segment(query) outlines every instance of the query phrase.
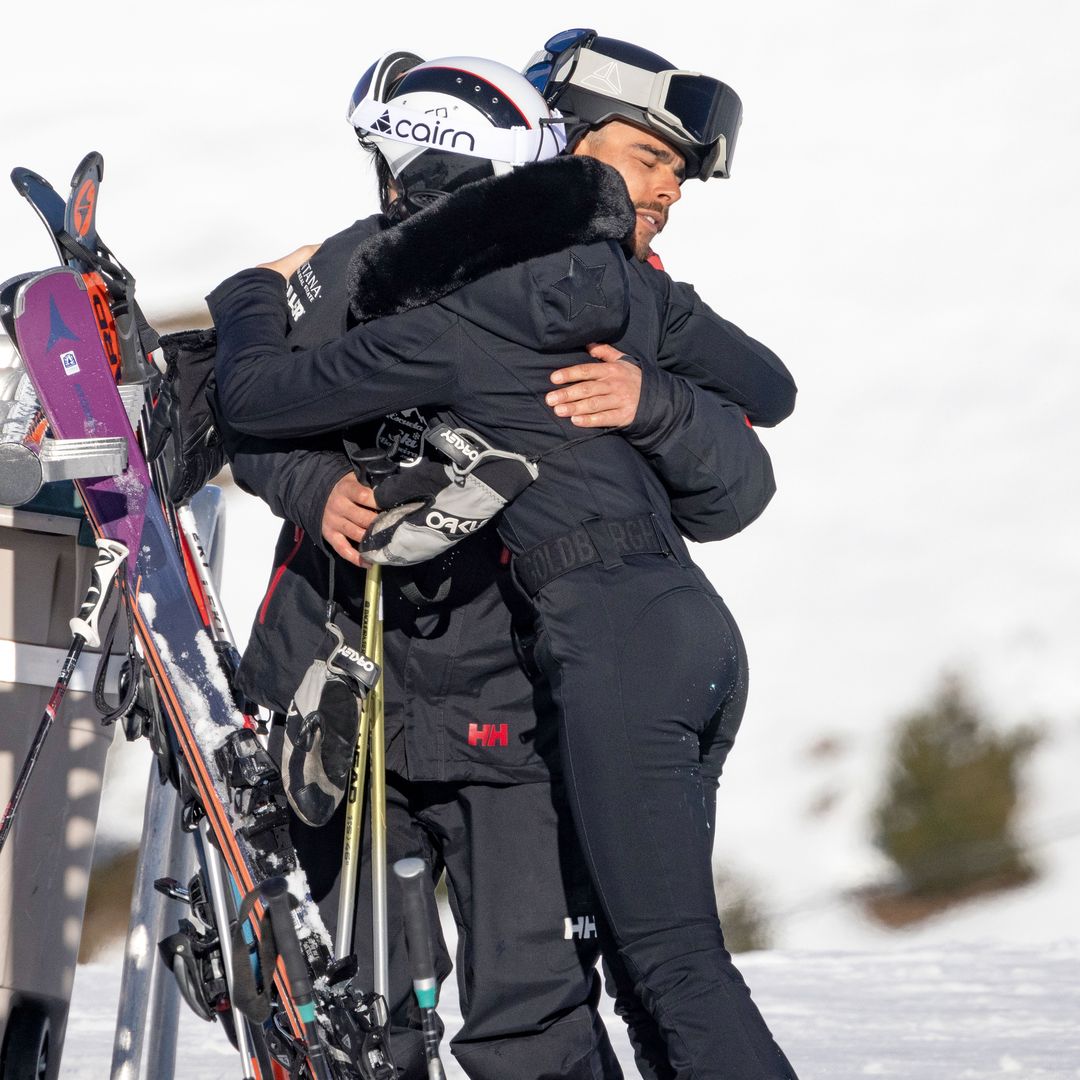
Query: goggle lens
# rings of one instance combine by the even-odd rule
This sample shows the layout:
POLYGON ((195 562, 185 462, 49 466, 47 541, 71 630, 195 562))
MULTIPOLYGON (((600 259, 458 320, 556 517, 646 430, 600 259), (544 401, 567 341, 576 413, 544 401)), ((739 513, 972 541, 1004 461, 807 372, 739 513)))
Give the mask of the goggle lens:
POLYGON ((384 101, 387 92, 399 78, 412 68, 424 62, 418 55, 404 51, 396 51, 385 54, 368 68, 357 83, 350 100, 347 118, 351 117, 359 105, 372 95, 379 101, 384 101))
POLYGON ((662 108, 677 118, 681 126, 692 139, 703 144, 710 144, 724 132, 720 122, 720 105, 726 86, 711 77, 675 74, 670 77, 663 99, 662 108))
POLYGON ((596 30, 584 28, 576 28, 560 32, 550 38, 545 44, 544 48, 549 53, 552 60, 573 46, 583 42, 588 38, 596 38, 596 30))
POLYGON ((368 96, 374 75, 381 61, 376 61, 366 70, 357 83, 350 99, 348 114, 350 117, 359 104, 368 96))
POLYGON ((543 95, 547 93, 554 67, 561 56, 571 49, 578 47, 587 47, 597 36, 596 31, 588 28, 575 28, 560 32, 548 39, 544 46, 544 53, 526 68, 524 75, 533 86, 543 95))

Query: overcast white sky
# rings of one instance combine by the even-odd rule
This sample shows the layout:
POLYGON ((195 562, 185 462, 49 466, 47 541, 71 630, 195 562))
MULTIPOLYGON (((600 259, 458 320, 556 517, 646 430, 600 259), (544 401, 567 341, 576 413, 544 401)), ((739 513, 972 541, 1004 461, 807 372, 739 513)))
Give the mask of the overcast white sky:
MULTIPOLYGON (((747 636, 755 678, 729 798, 747 798, 781 754, 798 755, 823 734, 837 734, 876 753, 895 714, 925 699, 943 667, 959 667, 1005 721, 1040 712, 1072 732, 1080 726, 1080 585, 1078 297, 1080 293, 1080 98, 1075 77, 1080 8, 1070 2, 758 2, 707 9, 606 1, 551 18, 545 10, 411 3, 392 16, 358 3, 199 0, 171 7, 120 0, 94 10, 64 1, 5 10, 0 85, 0 168, 32 166, 62 187, 85 150, 102 150, 107 170, 98 216, 103 237, 139 277, 142 303, 153 316, 189 307, 230 272, 323 237, 373 208, 372 180, 342 116, 355 78, 382 51, 405 47, 424 55, 485 54, 518 66, 554 31, 576 23, 647 45, 681 66, 713 73, 737 88, 746 108, 731 180, 689 184, 659 247, 673 276, 693 281, 716 309, 777 350, 793 371, 802 391, 795 417, 765 437, 781 489, 765 516, 742 536, 699 553, 747 636)), ((12 189, 0 190, 0 278, 48 264, 52 254, 42 229, 12 189)))

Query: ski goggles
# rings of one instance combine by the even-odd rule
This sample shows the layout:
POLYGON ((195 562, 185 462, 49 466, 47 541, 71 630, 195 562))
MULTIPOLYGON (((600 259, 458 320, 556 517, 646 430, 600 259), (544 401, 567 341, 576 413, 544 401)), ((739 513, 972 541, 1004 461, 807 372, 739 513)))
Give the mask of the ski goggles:
POLYGON ((417 65, 423 63, 423 58, 406 51, 393 51, 385 54, 368 68, 357 83, 350 99, 346 115, 347 119, 351 120, 359 105, 366 100, 385 101, 387 94, 399 78, 417 65))
POLYGON ((544 48, 532 57, 523 71, 525 77, 546 98, 554 66, 560 57, 575 47, 586 47, 593 42, 598 35, 594 29, 577 28, 561 32, 553 36, 545 43, 544 48))
POLYGON ((564 109, 570 118, 592 125, 620 117, 645 126, 674 142, 679 149, 689 151, 696 166, 692 174, 704 179, 713 176, 727 177, 743 109, 738 95, 723 82, 697 72, 671 69, 654 73, 589 49, 597 36, 594 30, 573 29, 554 36, 526 67, 525 75, 553 107, 569 87, 578 87, 594 96, 574 95, 574 109, 564 109))

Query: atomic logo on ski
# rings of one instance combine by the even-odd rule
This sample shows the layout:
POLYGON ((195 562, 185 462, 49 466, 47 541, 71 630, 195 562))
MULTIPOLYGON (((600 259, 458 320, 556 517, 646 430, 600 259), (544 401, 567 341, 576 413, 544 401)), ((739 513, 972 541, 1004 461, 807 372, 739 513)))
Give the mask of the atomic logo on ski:
POLYGON ((80 369, 75 355, 73 351, 68 351, 61 354, 60 359, 63 367, 66 374, 70 375, 78 373, 80 369))
POLYGON ((69 329, 58 309, 55 299, 50 297, 50 330, 46 350, 51 351, 61 340, 79 341, 79 337, 69 329))
POLYGON ((74 209, 74 219, 76 234, 79 239, 85 238, 94 218, 94 209, 96 201, 97 187, 96 181, 92 178, 88 178, 77 193, 74 209))

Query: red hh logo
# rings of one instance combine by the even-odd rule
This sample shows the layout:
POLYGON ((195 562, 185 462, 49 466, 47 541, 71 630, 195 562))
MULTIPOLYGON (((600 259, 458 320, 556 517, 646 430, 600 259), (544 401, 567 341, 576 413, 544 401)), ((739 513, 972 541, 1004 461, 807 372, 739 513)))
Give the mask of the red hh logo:
POLYGON ((504 747, 508 746, 508 724, 482 724, 470 723, 468 733, 468 745, 473 746, 482 746, 487 747, 500 746, 504 747))

